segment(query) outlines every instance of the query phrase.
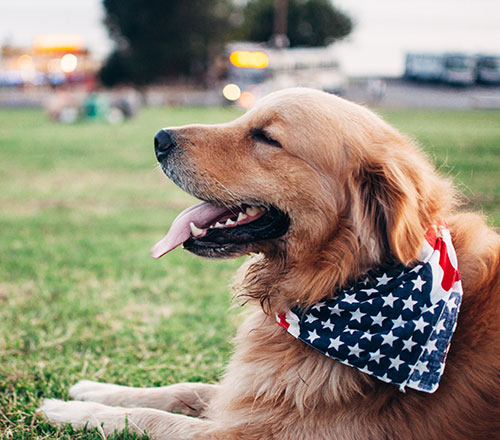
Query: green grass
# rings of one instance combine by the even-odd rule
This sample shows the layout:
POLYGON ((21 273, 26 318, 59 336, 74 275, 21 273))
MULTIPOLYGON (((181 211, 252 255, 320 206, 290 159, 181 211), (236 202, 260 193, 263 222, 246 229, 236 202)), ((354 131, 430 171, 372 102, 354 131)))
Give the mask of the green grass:
POLYGON ((469 199, 472 208, 480 210, 489 215, 495 224, 500 225, 500 112, 496 111, 470 111, 466 112, 422 111, 403 111, 396 113, 388 113, 384 115, 394 125, 417 140, 425 149, 443 174, 451 176, 461 190, 469 199))
MULTIPOLYGON (((0 438, 4 439, 101 439, 99 433, 86 434, 67 428, 54 428, 32 415, 43 397, 67 398, 67 387, 82 378, 140 386, 152 386, 183 381, 217 381, 231 352, 230 341, 239 320, 228 311, 231 302, 227 287, 240 261, 205 261, 178 249, 158 262, 149 257, 149 248, 164 234, 175 215, 193 200, 167 181, 156 167, 151 138, 160 127, 197 122, 207 123, 230 120, 241 113, 233 109, 179 109, 146 109, 136 119, 118 127, 97 123, 83 123, 71 126, 58 125, 48 121, 42 112, 31 110, 0 110, 0 438)), ((500 225, 500 112, 422 112, 390 112, 383 116, 421 143, 444 173, 455 177, 474 205, 484 210, 495 224, 500 225)))

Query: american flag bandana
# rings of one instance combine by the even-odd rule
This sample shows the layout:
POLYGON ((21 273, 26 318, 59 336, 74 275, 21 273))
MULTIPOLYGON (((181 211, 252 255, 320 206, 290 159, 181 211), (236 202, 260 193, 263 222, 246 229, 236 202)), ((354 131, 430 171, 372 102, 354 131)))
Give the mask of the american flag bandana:
POLYGON ((418 263, 411 267, 400 265, 394 267, 369 271, 365 280, 348 289, 339 291, 333 299, 326 299, 307 309, 295 307, 288 311, 277 314, 277 322, 292 335, 325 355, 386 382, 397 385, 403 393, 406 387, 431 393, 437 390, 443 371, 452 336, 457 324, 457 318, 462 296, 462 288, 456 255, 448 229, 444 225, 434 226, 427 232, 418 263))

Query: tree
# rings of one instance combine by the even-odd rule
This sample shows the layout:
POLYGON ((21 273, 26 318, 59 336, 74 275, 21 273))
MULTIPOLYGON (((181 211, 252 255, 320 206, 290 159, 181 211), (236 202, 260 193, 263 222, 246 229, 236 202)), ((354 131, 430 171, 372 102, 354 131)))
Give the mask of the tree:
POLYGON ((102 0, 106 13, 105 22, 111 37, 115 40, 117 47, 104 64, 100 76, 104 84, 113 85, 117 83, 130 82, 137 84, 144 84, 171 77, 202 75, 207 68, 211 52, 216 46, 226 41, 230 34, 232 26, 228 25, 231 8, 231 0, 102 0))
MULTIPOLYGON (((288 12, 287 17, 288 25, 287 34, 291 47, 302 46, 321 46, 343 38, 351 32, 353 28, 352 20, 346 14, 334 7, 330 0, 288 0, 288 12)), ((241 39, 260 42, 270 40, 273 34, 274 12, 274 0, 249 0, 243 11, 243 24, 241 30, 241 39)))

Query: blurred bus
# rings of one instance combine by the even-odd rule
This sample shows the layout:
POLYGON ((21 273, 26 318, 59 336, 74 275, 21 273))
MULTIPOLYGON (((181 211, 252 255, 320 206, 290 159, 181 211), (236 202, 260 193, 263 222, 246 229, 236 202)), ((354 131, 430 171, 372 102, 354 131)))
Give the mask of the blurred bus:
POLYGON ((443 69, 443 62, 442 55, 435 54, 417 53, 410 53, 406 55, 405 70, 405 78, 418 81, 440 81, 443 69))
POLYGON ((476 77, 476 61, 474 56, 460 53, 434 54, 427 53, 410 53, 406 55, 405 72, 405 78, 418 81, 440 82, 452 85, 467 86, 474 84, 476 77))
POLYGON ((477 59, 476 70, 477 82, 484 84, 500 84, 500 56, 490 55, 481 55, 477 59))
POLYGON ((289 87, 309 87, 336 94, 343 94, 346 84, 346 77, 341 70, 336 56, 331 47, 299 48, 276 49, 253 43, 233 43, 228 46, 228 63, 227 84, 223 90, 223 95, 230 101, 237 100, 245 107, 250 106, 253 100, 273 91, 289 87))
POLYGON ((443 57, 443 71, 441 81, 448 84, 465 86, 469 86, 474 84, 476 77, 475 69, 476 67, 476 61, 474 56, 463 54, 445 54, 443 57))

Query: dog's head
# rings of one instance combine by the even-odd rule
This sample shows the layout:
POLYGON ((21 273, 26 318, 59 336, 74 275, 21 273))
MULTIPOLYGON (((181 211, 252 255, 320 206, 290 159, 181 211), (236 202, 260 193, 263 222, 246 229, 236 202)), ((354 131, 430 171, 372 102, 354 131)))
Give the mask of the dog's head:
POLYGON ((192 125, 161 130, 155 137, 156 156, 165 174, 182 189, 205 202, 183 212, 173 224, 170 232, 152 251, 157 258, 180 244, 195 254, 211 257, 225 257, 253 253, 265 255, 267 265, 275 264, 297 288, 309 292, 306 302, 312 302, 376 264, 392 259, 408 264, 416 259, 426 230, 440 216, 445 215, 452 203, 452 191, 449 182, 440 178, 414 145, 369 110, 329 94, 307 89, 290 89, 274 93, 261 100, 248 112, 233 122, 217 125, 192 125))

